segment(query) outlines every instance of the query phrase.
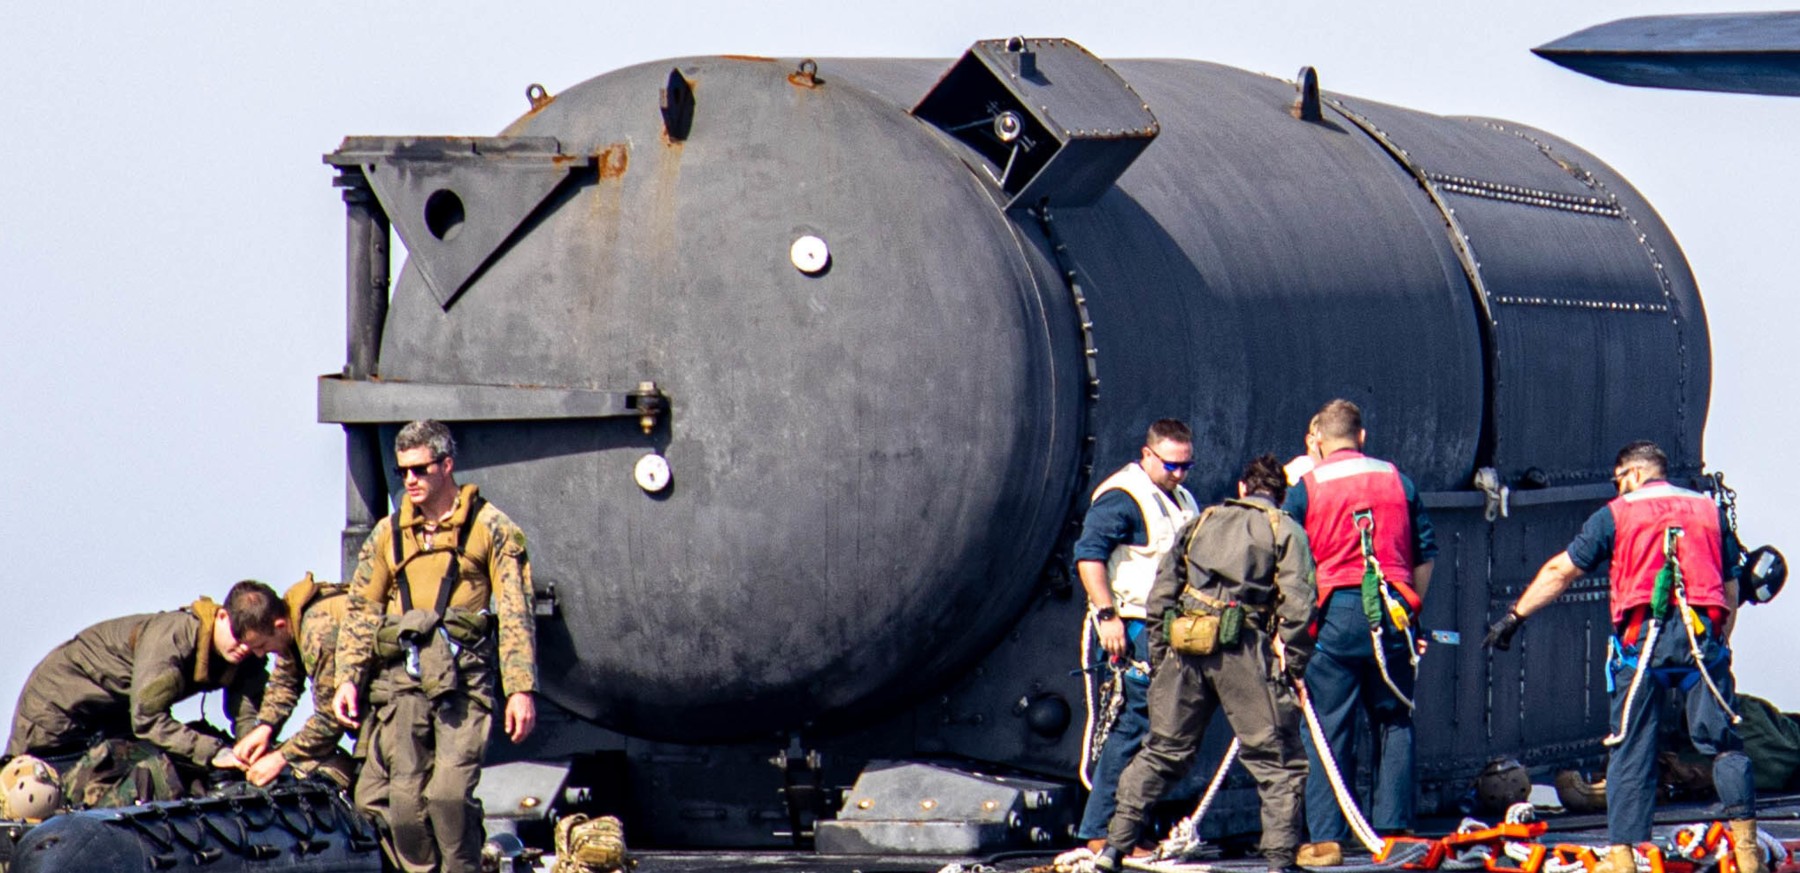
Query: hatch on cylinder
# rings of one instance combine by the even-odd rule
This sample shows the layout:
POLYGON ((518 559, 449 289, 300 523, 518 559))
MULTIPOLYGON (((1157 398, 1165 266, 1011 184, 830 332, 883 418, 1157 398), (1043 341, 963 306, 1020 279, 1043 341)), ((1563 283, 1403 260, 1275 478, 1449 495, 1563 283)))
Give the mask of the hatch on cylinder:
POLYGON ((1007 208, 1030 206, 1046 200, 1056 206, 1084 206, 1100 198, 1158 134, 1160 127, 1149 107, 1112 68, 1069 39, 1012 39, 975 42, 913 109, 911 113, 971 147, 986 160, 989 179, 1012 197, 1007 208))

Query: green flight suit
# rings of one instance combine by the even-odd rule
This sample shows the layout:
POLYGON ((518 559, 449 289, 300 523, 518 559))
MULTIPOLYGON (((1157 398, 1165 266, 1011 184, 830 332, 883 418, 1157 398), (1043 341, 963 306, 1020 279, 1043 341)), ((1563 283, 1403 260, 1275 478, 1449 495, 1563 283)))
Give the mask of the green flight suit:
POLYGON ((112 793, 113 784, 96 784, 83 777, 83 785, 63 786, 71 802, 97 805, 181 796, 183 786, 166 784, 161 775, 170 771, 154 758, 165 754, 171 763, 204 772, 217 752, 229 745, 226 741, 177 721, 169 711, 176 702, 205 691, 225 690, 225 709, 238 736, 253 727, 267 677, 265 659, 254 656, 234 665, 218 655, 212 643, 213 617, 220 606, 204 597, 182 610, 122 617, 90 626, 53 650, 33 669, 19 696, 7 749, 8 757, 24 754, 64 761, 100 746, 108 746, 101 770, 127 780, 132 769, 158 773, 148 797, 112 793))
POLYGON ((1241 744, 1239 759, 1257 783, 1262 809, 1262 851, 1273 868, 1292 865, 1303 834, 1303 790, 1307 766, 1300 737, 1300 707, 1276 661, 1273 641, 1279 639, 1295 672, 1309 659, 1313 644, 1310 627, 1316 615, 1315 565, 1302 526, 1259 495, 1215 505, 1179 531, 1176 547, 1163 560, 1147 602, 1152 674, 1148 697, 1150 736, 1122 774, 1117 791, 1117 809, 1108 827, 1108 843, 1124 853, 1137 844, 1149 808, 1186 772, 1213 713, 1221 708, 1241 744), (1203 656, 1173 652, 1164 638, 1164 611, 1206 603, 1193 598, 1194 591, 1216 603, 1235 601, 1247 607, 1239 642, 1203 656))

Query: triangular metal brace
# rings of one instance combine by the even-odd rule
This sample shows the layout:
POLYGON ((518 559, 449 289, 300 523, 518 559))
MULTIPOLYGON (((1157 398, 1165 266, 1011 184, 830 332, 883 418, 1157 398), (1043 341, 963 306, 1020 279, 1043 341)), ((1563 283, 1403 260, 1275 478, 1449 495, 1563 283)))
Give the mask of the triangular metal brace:
POLYGON ((557 140, 547 137, 351 137, 324 160, 337 167, 359 166, 431 292, 446 310, 526 220, 577 168, 593 168, 597 160, 591 155, 564 155, 557 140))

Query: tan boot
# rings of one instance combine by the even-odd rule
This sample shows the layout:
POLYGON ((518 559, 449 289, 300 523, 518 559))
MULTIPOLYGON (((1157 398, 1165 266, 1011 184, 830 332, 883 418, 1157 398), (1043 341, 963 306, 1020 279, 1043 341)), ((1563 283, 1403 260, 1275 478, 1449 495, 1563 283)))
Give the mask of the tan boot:
POLYGON ((1340 843, 1333 841, 1309 843, 1301 845, 1297 851, 1296 864, 1301 867, 1309 868, 1341 866, 1343 862, 1343 855, 1340 843))
POLYGON ((1624 845, 1612 845, 1608 849, 1606 854, 1593 869, 1592 873, 1636 873, 1637 869, 1636 857, 1632 847, 1624 845))
POLYGON ((1766 868, 1763 862, 1763 853, 1757 839, 1757 827, 1755 819, 1730 820, 1729 826, 1738 873, 1765 873, 1766 868))

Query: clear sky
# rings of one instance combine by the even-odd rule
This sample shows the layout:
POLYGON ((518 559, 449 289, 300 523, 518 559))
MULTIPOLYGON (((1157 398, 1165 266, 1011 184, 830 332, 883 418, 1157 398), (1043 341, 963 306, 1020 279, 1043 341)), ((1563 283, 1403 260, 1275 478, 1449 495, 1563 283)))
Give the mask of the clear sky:
MULTIPOLYGON (((1629 89, 1588 80, 1533 57, 1527 49, 1593 24, 1637 14, 1777 8, 1761 2, 1710 8, 1699 2, 1232 0, 1228 2, 929 2, 550 4, 530 2, 70 3, 0 4, 0 498, 0 516, 16 550, 0 574, 0 716, 8 719, 22 679, 47 650, 83 626, 111 616, 176 607, 249 576, 283 588, 309 569, 335 579, 344 500, 341 430, 315 422, 315 377, 344 364, 344 208, 319 157, 349 134, 494 134, 527 108, 526 85, 542 82, 552 93, 624 65, 690 54, 955 57, 976 39, 1014 35, 1072 37, 1102 58, 1179 57, 1214 61, 1287 78, 1311 63, 1326 89, 1442 114, 1492 116, 1563 135, 1613 165, 1645 193, 1680 239, 1704 293, 1716 358, 1706 460, 1740 489, 1745 540, 1782 544, 1800 560, 1800 539, 1780 460, 1797 393, 1786 345, 1800 318, 1787 259, 1794 256, 1800 100, 1629 89)), ((1787 639, 1800 594, 1746 613, 1737 643, 1739 687, 1800 710, 1800 680, 1787 639)))

